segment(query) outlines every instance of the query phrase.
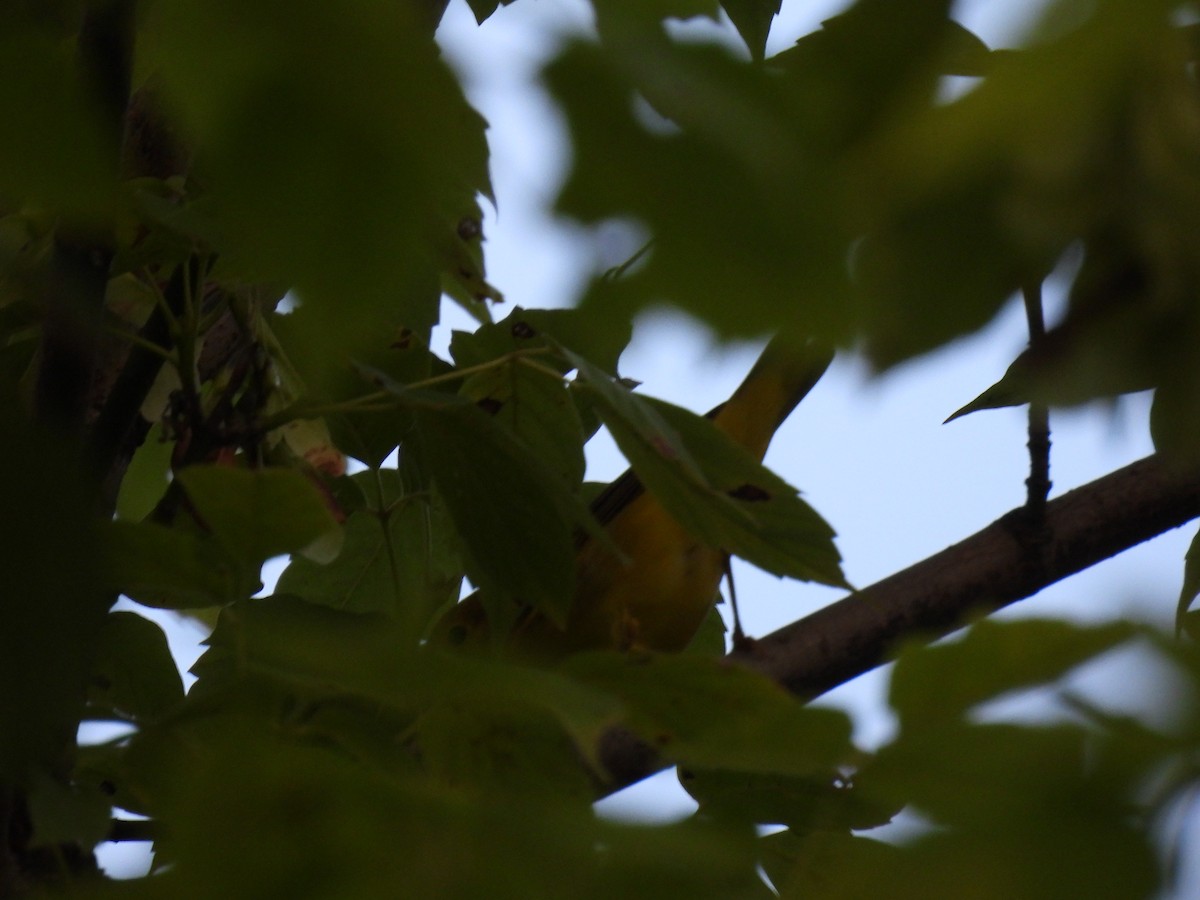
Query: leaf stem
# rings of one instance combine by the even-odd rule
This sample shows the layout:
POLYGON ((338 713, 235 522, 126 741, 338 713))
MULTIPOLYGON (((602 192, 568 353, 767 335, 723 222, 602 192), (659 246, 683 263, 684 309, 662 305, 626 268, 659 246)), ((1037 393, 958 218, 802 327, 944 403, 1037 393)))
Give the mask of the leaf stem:
POLYGON ((158 357, 172 365, 178 365, 175 356, 170 351, 148 340, 137 334, 115 326, 106 326, 105 331, 111 335, 158 357))

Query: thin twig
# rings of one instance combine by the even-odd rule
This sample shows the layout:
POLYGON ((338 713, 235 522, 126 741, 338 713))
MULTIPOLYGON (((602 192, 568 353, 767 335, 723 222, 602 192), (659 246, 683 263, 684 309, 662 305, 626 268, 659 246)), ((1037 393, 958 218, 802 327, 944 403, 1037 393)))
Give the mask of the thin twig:
MULTIPOLYGON (((1051 487, 1049 475, 1050 447, 1049 411, 1046 405, 1035 400, 1030 403, 1028 414, 1028 447, 1030 459, 1030 471, 1026 483, 1026 511, 1035 523, 1044 520, 1046 503, 1051 487)), ((1022 291, 1028 324, 1030 352, 1036 353, 1045 335, 1045 329, 1042 300, 1042 282, 1038 280, 1024 287, 1022 291)))
POLYGON ((732 639, 732 645, 735 650, 742 650, 747 649, 750 642, 745 635, 741 622, 737 600, 730 555, 725 554, 723 561, 724 576, 728 587, 729 597, 734 623, 732 639))
POLYGON ((128 343, 162 359, 163 361, 172 365, 177 365, 174 355, 167 349, 142 337, 136 333, 123 328, 108 325, 104 327, 106 333, 124 342, 128 343))

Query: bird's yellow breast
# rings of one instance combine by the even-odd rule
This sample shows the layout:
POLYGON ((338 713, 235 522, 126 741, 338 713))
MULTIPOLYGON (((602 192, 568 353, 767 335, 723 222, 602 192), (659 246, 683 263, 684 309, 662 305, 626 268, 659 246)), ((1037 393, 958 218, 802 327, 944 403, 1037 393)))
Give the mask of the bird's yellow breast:
POLYGON ((566 632, 578 634, 587 646, 625 648, 643 646, 669 651, 683 649, 695 634, 715 599, 723 570, 723 553, 701 543, 680 526, 651 495, 643 493, 619 513, 607 530, 621 557, 599 541, 591 541, 581 549, 578 559, 576 595, 566 632))

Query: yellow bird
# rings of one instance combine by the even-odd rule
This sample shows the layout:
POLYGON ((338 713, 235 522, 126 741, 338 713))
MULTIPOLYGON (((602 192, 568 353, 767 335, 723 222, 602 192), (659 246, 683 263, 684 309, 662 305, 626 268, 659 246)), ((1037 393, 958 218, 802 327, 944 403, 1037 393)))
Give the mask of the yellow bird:
MULTIPOLYGON (((576 590, 566 623, 562 628, 530 607, 519 614, 504 647, 505 654, 546 663, 581 650, 642 648, 678 652, 690 643, 714 604, 727 563, 727 554, 696 539, 647 492, 633 470, 628 470, 596 496, 590 509, 607 532, 612 543, 579 537, 576 561, 576 590)), ((800 345, 777 337, 769 343, 746 378, 728 401, 708 413, 716 426, 761 461, 776 430, 824 373, 834 354, 812 341, 800 345)), ((452 608, 434 628, 433 642, 466 648, 485 648, 490 640, 486 613, 477 592, 452 608)))

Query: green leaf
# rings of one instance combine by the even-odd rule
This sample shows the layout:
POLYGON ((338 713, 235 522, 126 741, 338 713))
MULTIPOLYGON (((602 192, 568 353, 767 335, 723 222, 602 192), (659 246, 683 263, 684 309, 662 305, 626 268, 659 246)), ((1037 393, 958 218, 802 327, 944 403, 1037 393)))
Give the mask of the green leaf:
POLYGON ((482 210, 473 197, 471 204, 439 230, 438 255, 441 266, 441 290, 481 323, 491 323, 490 303, 503 303, 503 295, 487 281, 483 250, 482 210))
POLYGON ((258 566, 250 566, 232 555, 216 540, 149 522, 136 523, 117 521, 111 524, 106 536, 106 561, 110 583, 114 589, 145 605, 171 609, 184 609, 216 606, 254 594, 260 587, 258 566))
POLYGON ((957 335, 977 330, 989 321, 1020 286, 1023 274, 1028 279, 1049 268, 1060 247, 1029 252, 1008 229, 1008 224, 987 211, 996 209, 1011 188, 996 171, 979 172, 971 181, 937 185, 897 210, 883 212, 875 229, 862 241, 855 256, 857 303, 867 314, 866 329, 872 338, 869 350, 872 361, 881 368, 944 344, 957 335))
MULTIPOLYGON (((1166 174, 1130 146, 1176 130, 1161 113, 1183 85, 1165 69, 1183 66, 1182 49, 1157 5, 1116 2, 1099 7, 1075 28, 1047 27, 1044 38, 1018 53, 1005 53, 976 88, 953 102, 932 103, 895 119, 863 153, 850 175, 857 188, 865 237, 853 263, 873 361, 887 366, 984 325, 1017 289, 1051 271, 1073 241, 1094 239, 1109 227, 1147 229, 1134 246, 1159 247, 1160 226, 1142 225, 1163 216, 1164 206, 1137 187, 1166 174)), ((1100 354, 1088 360, 1087 375, 1127 377, 1127 369, 1100 354)), ((1126 329, 1112 344, 1123 358, 1142 342, 1126 329)), ((1103 269, 1120 255, 1102 252, 1093 255, 1103 269)), ((1157 249, 1148 254, 1161 261, 1174 254, 1157 249)), ((1170 285, 1170 276, 1149 283, 1170 285)))
POLYGON ((593 395, 614 438, 648 489, 680 523, 709 546, 725 549, 772 573, 846 587, 830 526, 798 496, 797 491, 753 459, 750 453, 717 429, 709 420, 666 403, 630 394, 582 359, 573 357, 585 379, 579 388, 593 395))
POLYGON ((432 776, 446 784, 471 788, 526 803, 541 793, 575 800, 586 808, 594 798, 594 786, 585 767, 580 765, 579 751, 550 712, 534 707, 517 695, 492 696, 488 709, 466 708, 457 703, 439 703, 421 715, 417 728, 423 757, 432 776))
POLYGON ((709 611, 696 634, 686 648, 685 652, 703 657, 712 658, 723 656, 726 651, 726 637, 727 629, 723 619, 715 604, 709 611))
POLYGON ((575 580, 573 529, 589 517, 585 508, 562 480, 549 472, 527 448, 475 405, 459 397, 409 389, 376 372, 371 377, 413 412, 417 430, 417 446, 420 464, 431 476, 460 537, 469 578, 487 593, 533 606, 557 621, 563 620, 571 600, 575 580))
POLYGON ((434 653, 424 661, 431 678, 424 694, 433 709, 449 706, 474 718, 462 720, 469 730, 474 730, 516 711, 523 717, 533 710, 548 712, 573 740, 577 754, 593 766, 596 774, 602 771, 597 761, 598 744, 605 730, 620 720, 622 709, 621 701, 609 692, 561 673, 534 667, 514 666, 489 659, 434 653))
MULTIPOLYGON (((477 192, 489 193, 484 120, 467 104, 460 86, 437 49, 425 15, 411 4, 356 0, 338 6, 296 5, 274 0, 247 8, 230 0, 209 3, 169 3, 156 8, 138 42, 144 64, 158 73, 165 99, 202 151, 206 206, 219 235, 221 258, 254 280, 273 280, 289 285, 309 312, 307 338, 324 352, 331 372, 370 341, 383 311, 411 328, 424 328, 437 319, 439 248, 453 231, 458 211, 470 208, 477 192)), ((320 372, 313 372, 311 387, 321 389, 320 372)))
POLYGON ((403 494, 396 471, 375 469, 352 477, 372 499, 367 506, 353 511, 345 522, 342 548, 336 560, 323 565, 297 555, 277 582, 276 592, 297 596, 314 603, 353 613, 382 613, 398 619, 415 638, 436 611, 457 599, 461 580, 461 565, 454 547, 448 542, 452 524, 437 497, 403 494))
POLYGON ((961 715, 970 708, 1008 692, 1028 688, 1053 681, 1074 668, 1130 639, 1136 630, 1126 622, 1084 627, 1060 621, 1031 619, 1012 622, 981 621, 972 626, 963 637, 903 655, 893 670, 889 700, 906 728, 961 715))
POLYGON ((1021 363, 1028 359, 1023 353, 1008 369, 1003 377, 972 400, 954 412, 944 420, 943 425, 977 411, 1024 405, 1030 402, 1032 393, 1027 367, 1021 363))
POLYGON ((1152 895, 1156 887, 1151 853, 1127 828, 1112 828, 1110 821, 1093 829, 1083 822, 1072 822, 1073 832, 1053 832, 1041 822, 1031 822, 1025 840, 1018 834, 967 834, 945 831, 891 843, 845 834, 818 832, 800 836, 785 831, 764 838, 764 869, 786 900, 819 897, 823 900, 851 900, 855 898, 886 896, 895 900, 917 900, 961 896, 968 885, 972 897, 989 900, 1017 897, 1050 900, 1066 895, 1113 898, 1152 895))
POLYGON ((947 33, 945 38, 943 74, 967 77, 980 77, 988 73, 993 60, 992 51, 982 39, 956 21, 947 20, 947 33))
POLYGON ((48 847, 65 844, 90 848, 103 841, 109 829, 111 810, 110 800, 98 790, 63 784, 45 775, 37 776, 28 792, 29 813, 33 826, 33 834, 29 842, 36 847, 48 847))
MULTIPOLYGON (((152 815, 154 810, 147 805, 147 795, 137 789, 140 780, 136 762, 132 764, 127 753, 130 741, 125 736, 99 744, 81 744, 76 751, 72 783, 85 792, 102 795, 106 800, 106 813, 111 815, 112 807, 143 815, 152 815)), ((149 726, 151 731, 159 726, 149 726)), ((145 727, 139 733, 147 732, 145 727)))
POLYGON ((347 613, 282 595, 240 601, 222 608, 216 627, 205 643, 209 648, 190 669, 200 681, 196 688, 205 693, 249 677, 267 678, 295 690, 323 691, 330 688, 399 705, 405 695, 400 689, 409 675, 411 654, 399 640, 394 624, 382 615, 347 613))
POLYGON ((621 706, 611 695, 553 672, 434 652, 415 654, 415 643, 406 643, 389 617, 342 612, 281 595, 237 602, 223 609, 216 629, 207 641, 209 649, 191 669, 200 681, 193 692, 206 697, 250 679, 260 679, 282 687, 293 704, 306 695, 324 698, 331 694, 367 702, 368 712, 382 708, 398 713, 418 713, 440 704, 480 714, 485 720, 501 709, 549 710, 585 755, 590 755, 602 730, 617 719, 621 706))
POLYGON ((349 765, 342 755, 316 743, 291 741, 277 732, 228 716, 215 719, 222 727, 183 733, 179 743, 196 749, 195 756, 164 767, 163 818, 173 824, 169 848, 175 857, 172 867, 145 887, 164 896, 275 896, 329 889, 344 897, 379 897, 401 884, 411 895, 506 900, 562 896, 565 888, 579 900, 710 896, 735 897, 762 896, 754 864, 754 832, 695 821, 652 827, 604 823, 579 801, 533 793, 523 804, 500 802, 358 763, 349 765))
POLYGON ((750 66, 713 46, 675 45, 634 32, 601 48, 576 46, 547 68, 546 80, 568 114, 576 163, 557 203, 560 211, 585 221, 633 220, 654 239, 649 252, 620 279, 595 281, 581 308, 624 320, 646 306, 670 302, 697 315, 723 334, 754 335, 788 324, 812 334, 837 335, 845 329, 847 311, 839 305, 845 294, 846 235, 840 230, 844 215, 832 206, 838 179, 823 160, 808 149, 799 123, 812 121, 812 110, 791 102, 777 73, 750 66), (671 123, 658 128, 646 124, 633 97, 640 95, 671 123))
MULTIPOLYGON (((629 342, 632 332, 631 323, 619 317, 574 309, 527 309, 516 307, 503 321, 484 325, 471 332, 457 331, 453 333, 450 350, 459 368, 481 365, 515 351, 555 350, 565 346, 604 370, 616 372, 620 356, 629 342)), ((566 373, 573 366, 561 360, 558 353, 534 356, 537 361, 566 373)))
MULTIPOLYGON (((1131 800, 1143 787, 1149 770, 1119 772, 1092 762, 1103 755, 1104 740, 1073 724, 1031 728, 1008 724, 970 725, 960 721, 940 721, 935 727, 902 734, 893 745, 885 748, 856 776, 859 788, 870 795, 906 801, 936 826, 914 841, 896 869, 875 875, 913 885, 914 896, 944 896, 943 885, 961 885, 963 878, 984 876, 988 897, 1021 896, 1048 898, 1060 896, 1067 885, 1072 896, 1139 896, 1151 892, 1156 866, 1147 833, 1135 830, 1129 814, 1131 800)), ((871 882, 853 879, 854 896, 872 896, 871 882)))
POLYGON ((750 773, 738 770, 680 769, 680 783, 700 805, 704 814, 761 824, 783 824, 799 832, 861 830, 887 824, 900 810, 902 804, 883 805, 870 796, 863 796, 842 772, 831 770, 824 774, 815 772, 808 776, 784 775, 776 773, 750 773))
POLYGON ((780 12, 781 0, 721 0, 721 4, 748 47, 752 59, 760 62, 763 58, 772 20, 780 12))
POLYGON ((158 625, 132 612, 118 611, 109 614, 100 633, 92 679, 91 705, 102 713, 110 710, 137 723, 157 720, 178 706, 184 698, 182 681, 163 632, 158 625))
POLYGON ((165 439, 161 425, 157 425, 151 429, 142 445, 136 452, 122 482, 117 501, 117 516, 124 521, 138 522, 145 518, 162 498, 169 483, 170 462, 173 444, 165 439))
MULTIPOLYGON (((947 422, 974 411, 1034 403, 1062 407, 1162 386, 1154 401, 1159 404, 1170 389, 1154 369, 1169 367, 1185 355, 1177 341, 1166 334, 1161 321, 1146 321, 1136 308, 1145 298, 1128 296, 1128 284, 1140 280, 1136 265, 1127 265, 1116 275, 1109 274, 1101 292, 1106 296, 1095 302, 1105 308, 1084 313, 1069 312, 1065 320, 1039 338, 1035 345, 1021 353, 1007 369, 1002 379, 949 417, 947 422), (1125 283, 1125 297, 1116 292, 1115 284, 1125 283)), ((1098 253, 1106 257, 1105 266, 1113 266, 1117 251, 1090 241, 1086 251, 1090 259, 1098 253)), ((1077 294, 1090 277, 1087 263, 1075 281, 1072 293, 1077 294)), ((1191 339, 1186 337, 1187 353, 1191 353, 1191 339)), ((1190 382, 1185 392, 1190 396, 1190 382)))
POLYGON ((562 622, 569 607, 575 583, 573 525, 584 516, 559 478, 545 471, 532 454, 473 404, 423 409, 416 413, 422 460, 430 472, 461 539, 469 578, 487 593, 519 600, 562 622))
MULTIPOLYGON (((703 485, 704 476, 689 447, 664 416, 659 406, 649 399, 635 394, 586 359, 567 350, 567 357, 574 365, 581 377, 576 382, 576 389, 588 396, 611 429, 610 419, 618 423, 622 433, 630 436, 630 443, 647 447, 682 473, 685 477, 703 485)), ((623 446, 622 451, 628 458, 629 454, 623 446)))
POLYGON ((471 377, 462 385, 462 394, 492 414, 494 420, 522 442, 553 473, 572 489, 582 482, 585 466, 583 450, 584 434, 578 411, 562 378, 542 368, 532 368, 518 359, 471 377))
POLYGON ((690 768, 724 769, 741 772, 823 777, 852 755, 849 718, 839 711, 802 706, 779 686, 750 670, 688 655, 635 658, 608 653, 580 654, 563 662, 562 670, 576 679, 619 697, 628 709, 628 724, 669 758, 690 768))
POLYGON ((280 554, 297 551, 338 526, 317 490, 305 476, 296 470, 279 468, 247 470, 211 465, 189 467, 176 475, 200 521, 232 557, 252 566, 280 554))
MULTIPOLYGON (((1162 356, 1159 361, 1167 372, 1158 380, 1150 416, 1150 430, 1156 451, 1179 465, 1194 465, 1200 458, 1200 398, 1195 377, 1183 361, 1187 357, 1178 351, 1184 350, 1181 346, 1169 346, 1161 345, 1162 356)), ((1184 332, 1180 334, 1190 353, 1194 345, 1191 333, 1184 332)))
MULTIPOLYGON (((310 308, 302 308, 289 315, 270 315, 268 322, 292 368, 305 376, 304 381, 295 385, 293 400, 335 404, 358 400, 371 389, 359 370, 346 365, 346 360, 331 356, 319 332, 319 323, 310 308), (309 373, 318 372, 317 385, 310 384, 309 373)), ((355 365, 384 373, 402 385, 450 372, 450 367, 428 349, 429 328, 418 323, 398 321, 389 314, 376 317, 367 316, 362 324, 363 341, 355 348, 355 365)), ((403 410, 387 409, 353 410, 352 402, 349 408, 326 418, 337 447, 370 467, 379 466, 412 430, 412 417, 403 410)))
MULTIPOLYGON (((709 488, 724 495, 714 510, 705 514, 709 522, 699 527, 694 519, 681 517, 680 521, 714 539, 717 545, 772 573, 849 588, 840 567, 840 555, 833 542, 834 530, 784 481, 752 458, 750 454, 711 425, 711 420, 659 401, 651 401, 690 446, 696 448, 696 456, 706 474, 709 488)), ((664 505, 692 510, 692 499, 713 496, 707 491, 697 491, 692 484, 675 482, 676 501, 664 501, 664 505)))
MULTIPOLYGON (((781 897, 790 900, 819 896, 825 900, 872 895, 854 893, 864 880, 881 883, 885 880, 877 873, 894 871, 902 849, 885 842, 832 831, 818 830, 806 835, 784 830, 760 838, 763 869, 781 897)), ((910 897, 904 882, 890 884, 884 892, 891 897, 910 897)))

